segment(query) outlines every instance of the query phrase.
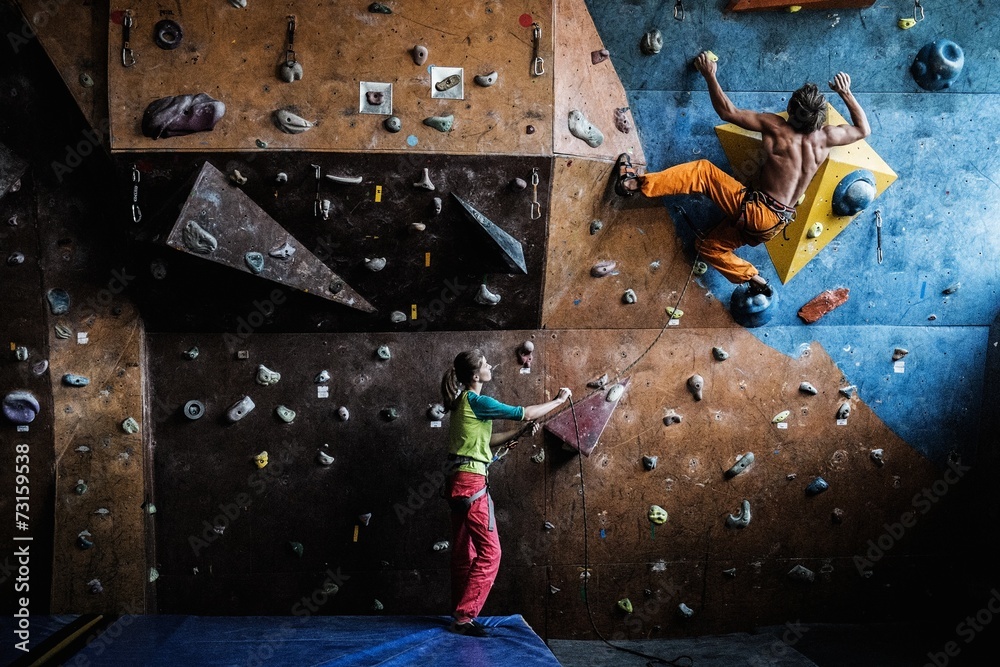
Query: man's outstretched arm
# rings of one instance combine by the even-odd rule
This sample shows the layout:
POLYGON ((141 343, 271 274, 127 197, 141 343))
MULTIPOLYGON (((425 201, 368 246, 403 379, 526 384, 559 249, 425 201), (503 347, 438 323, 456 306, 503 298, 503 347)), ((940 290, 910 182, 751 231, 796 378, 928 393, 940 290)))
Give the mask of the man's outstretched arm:
POLYGON ((871 129, 864 111, 850 90, 851 78, 846 72, 839 72, 829 84, 830 88, 839 95, 849 110, 853 125, 827 126, 826 130, 829 145, 834 146, 846 145, 868 137, 871 133, 871 129))
POLYGON ((705 78, 713 107, 721 119, 734 124, 744 129, 751 131, 761 132, 763 127, 762 115, 756 112, 739 108, 731 101, 722 89, 716 77, 717 63, 711 59, 707 51, 702 53, 694 60, 694 66, 705 78))

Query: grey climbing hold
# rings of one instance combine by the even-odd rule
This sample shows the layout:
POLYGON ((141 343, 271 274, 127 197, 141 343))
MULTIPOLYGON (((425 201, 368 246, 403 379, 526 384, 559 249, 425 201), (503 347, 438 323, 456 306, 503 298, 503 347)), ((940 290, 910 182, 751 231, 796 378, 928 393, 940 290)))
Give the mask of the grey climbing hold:
POLYGON ((708 264, 700 260, 695 262, 692 267, 692 274, 696 276, 700 276, 705 274, 708 269, 708 264))
POLYGON ((415 65, 423 65, 426 61, 428 57, 428 50, 426 46, 417 44, 411 50, 411 54, 415 65))
POLYGON ((676 424, 682 423, 682 416, 678 414, 672 409, 669 410, 667 410, 663 418, 664 426, 670 426, 676 424))
POLYGON ((275 410, 277 416, 285 423, 292 423, 296 416, 296 412, 293 410, 283 405, 278 405, 275 410))
POLYGON ((380 415, 382 419, 389 422, 394 421, 399 418, 399 413, 396 407, 389 406, 384 408, 380 411, 380 415))
POLYGON ((850 416, 851 408, 849 403, 846 402, 841 404, 841 405, 837 412, 836 417, 839 420, 846 420, 850 416))
POLYGON ((136 434, 139 430, 139 424, 135 419, 131 417, 127 417, 121 424, 123 431, 129 434, 136 434))
POLYGON ((79 533, 76 541, 77 545, 80 549, 85 550, 93 548, 94 542, 90 538, 93 536, 86 530, 84 530, 79 533))
POLYGON ((479 291, 477 293, 474 297, 474 301, 480 305, 493 306, 497 305, 501 301, 501 296, 490 291, 484 283, 480 285, 479 291))
POLYGON ((445 116, 432 116, 424 119, 423 124, 441 132, 444 133, 450 132, 453 126, 454 120, 454 115, 449 115, 445 116))
POLYGON ((275 123, 279 129, 286 133, 293 134, 299 134, 305 132, 314 127, 314 123, 307 120, 287 109, 280 109, 273 112, 273 118, 275 123))
POLYGON ((407 318, 406 314, 401 311, 393 311, 390 315, 390 322, 397 324, 405 322, 407 318))
POLYGON ((68 339, 72 336, 73 332, 70 328, 60 324, 56 324, 54 327, 54 331, 57 338, 63 340, 68 339))
POLYGON ((803 381, 799 386, 799 391, 806 394, 813 395, 817 395, 818 391, 811 383, 803 381))
POLYGON ((801 565, 795 565, 787 574, 788 577, 794 580, 812 583, 815 579, 815 573, 809 569, 801 565))
POLYGON ((385 101, 385 91, 367 90, 365 94, 367 103, 372 106, 381 106, 385 101))
POLYGON ((955 282, 946 287, 941 293, 945 295, 950 295, 955 293, 961 288, 962 284, 961 282, 955 282))
POLYGON ((474 78, 474 82, 481 87, 489 87, 495 84, 498 79, 498 73, 494 71, 484 75, 476 75, 474 78))
POLYGON ((349 420, 350 416, 349 409, 345 406, 340 406, 337 411, 337 416, 340 421, 345 422, 349 420))
POLYGON ((105 517, 109 515, 111 511, 106 508, 99 508, 93 513, 100 516, 105 517))
POLYGON ((603 227, 603 223, 600 219, 596 219, 591 221, 589 229, 591 235, 596 235, 603 227))
POLYGON ((462 77, 457 74, 453 74, 437 82, 434 87, 437 91, 442 92, 449 90, 460 84, 462 81, 462 77))
POLYGON ((443 203, 441 197, 434 197, 432 201, 432 207, 431 205, 432 214, 436 216, 440 214, 442 210, 443 203))
POLYGON ((60 315, 68 312, 70 305, 70 297, 66 290, 59 288, 52 288, 47 293, 47 299, 49 303, 51 313, 55 315, 60 315))
POLYGON ((694 610, 684 603, 683 602, 678 605, 678 610, 681 615, 685 618, 691 618, 694 614, 694 610))
POLYGON ((668 514, 666 510, 660 506, 655 504, 650 506, 647 515, 648 520, 655 525, 663 525, 668 519, 668 514))
POLYGON ((331 378, 329 371, 324 369, 313 379, 316 384, 324 384, 328 382, 331 378))
POLYGON ((8 256, 7 261, 8 266, 14 266, 22 264, 25 260, 25 256, 19 252, 13 252, 8 256))
POLYGON ((291 83, 302 79, 304 73, 302 65, 297 61, 284 61, 278 67, 278 78, 287 83, 291 83))
POLYGON ((517 177, 509 181, 509 186, 510 190, 515 191, 520 191, 526 189, 527 183, 524 179, 517 177))
POLYGON ((289 541, 288 545, 291 552, 298 557, 301 558, 304 552, 304 546, 299 542, 293 541, 289 541))
POLYGON ((624 598, 617 601, 617 605, 618 609, 628 614, 633 613, 633 606, 629 598, 624 598))
POLYGON ((838 392, 847 398, 852 398, 854 394, 856 389, 856 385, 850 385, 843 387, 839 388, 838 392))
POLYGON ((255 251, 249 251, 244 256, 244 261, 252 273, 259 274, 263 272, 264 266, 264 257, 262 253, 255 251))
POLYGON ((275 384, 280 381, 281 375, 277 372, 269 369, 261 363, 257 368, 256 381, 257 383, 263 386, 267 386, 275 384))
POLYGON ((230 422, 236 422, 242 419, 255 408, 255 404, 249 396, 245 396, 232 405, 227 411, 227 417, 230 422))
POLYGON ((200 352, 199 348, 196 346, 194 346, 181 353, 183 357, 189 360, 195 360, 199 356, 200 352))
POLYGON ((716 346, 712 348, 712 354, 714 359, 718 361, 723 361, 728 360, 729 356, 728 352, 724 349, 716 346))
POLYGON ((443 405, 439 403, 435 403, 430 405, 427 412, 428 419, 435 421, 441 421, 445 415, 445 409, 443 405))
POLYGON ((630 109, 627 107, 623 107, 621 108, 616 108, 613 113, 614 125, 619 132, 626 134, 630 133, 632 126, 627 113, 630 109))
POLYGON ((32 373, 37 376, 41 376, 48 370, 49 364, 48 360, 42 359, 32 365, 32 373))
POLYGON ((283 244, 269 250, 268 255, 273 258, 277 259, 281 261, 289 261, 296 252, 296 248, 290 244, 287 238, 283 244))
POLYGON ((608 49, 599 49, 591 52, 591 56, 592 64, 596 65, 606 60, 610 57, 610 53, 608 49))
POLYGON ((582 140, 590 146, 595 148, 600 146, 604 140, 604 136, 602 132, 587 119, 583 112, 578 109, 572 109, 568 115, 568 129, 572 135, 582 140))
POLYGON ((608 390, 605 397, 607 402, 615 402, 619 400, 622 396, 624 392, 625 387, 621 384, 615 384, 608 390))
POLYGON ((831 522, 838 525, 842 524, 845 516, 845 511, 840 508, 834 508, 831 513, 831 522))
POLYGON ((27 360, 29 356, 29 352, 27 347, 23 346, 17 346, 15 350, 15 356, 16 360, 22 362, 27 360))
POLYGON ((751 512, 749 500, 743 499, 740 510, 737 514, 731 514, 727 517, 726 522, 727 527, 739 529, 745 528, 751 522, 751 512))
POLYGON ((414 187, 424 189, 429 191, 433 191, 436 189, 435 186, 431 180, 429 174, 429 169, 424 167, 421 180, 412 184, 414 187))
POLYGON ((75 487, 75 491, 77 495, 83 495, 88 491, 88 486, 84 480, 80 479, 75 487))
POLYGON ((387 345, 382 345, 377 348, 376 353, 377 357, 382 360, 389 360, 391 357, 391 351, 387 345))
POLYGON ((372 604, 372 610, 378 612, 378 611, 382 611, 384 609, 384 605, 378 599, 374 599, 373 603, 372 604))
POLYGON ((265 141, 260 139, 256 139, 255 141, 255 145, 259 148, 260 148, 264 149, 268 147, 268 143, 265 141))
POLYGON ((687 387, 697 402, 703 399, 704 380, 703 377, 697 374, 690 377, 687 381, 687 387))
POLYGON ((205 412, 205 406, 201 401, 195 400, 190 400, 183 406, 183 413, 186 418, 193 421, 201 418, 205 412))
POLYGON ((275 178, 275 181, 280 184, 280 183, 284 183, 288 182, 288 177, 287 173, 283 172, 278 172, 275 178))
POLYGON ((653 55, 657 54, 662 50, 663 44, 663 38, 661 32, 656 28, 645 33, 641 39, 640 44, 640 49, 643 54, 648 55, 653 55))
POLYGON ((95 595, 103 593, 104 590, 100 580, 95 578, 90 581, 86 584, 90 593, 95 595))
POLYGON ((436 552, 440 552, 447 551, 450 547, 449 541, 445 540, 441 540, 433 544, 432 550, 436 552))
POLYGON ((893 352, 892 359, 894 361, 898 361, 904 357, 908 354, 908 350, 904 348, 896 347, 893 352))
POLYGON ((829 488, 829 484, 821 477, 817 477, 806 487, 805 492, 807 496, 814 496, 825 491, 829 488))
POLYGON ((390 116, 383 121, 383 127, 389 132, 394 133, 398 133, 402 128, 402 124, 400 119, 396 116, 390 116))
POLYGON ((881 448, 871 449, 870 457, 875 464, 880 467, 884 466, 884 450, 881 448))
POLYGON ((88 377, 74 374, 64 374, 62 378, 63 385, 77 387, 81 387, 89 385, 90 381, 88 377))
POLYGON ((371 13, 392 14, 392 10, 386 5, 378 2, 374 2, 369 5, 368 10, 371 13))
POLYGON ((82 86, 88 88, 93 87, 95 83, 93 77, 89 73, 83 72, 79 75, 79 81, 82 86))
POLYGON ((209 254, 213 252, 217 249, 218 245, 216 238, 203 228, 194 220, 189 220, 185 225, 182 236, 184 242, 188 249, 195 253, 202 254, 209 254))
POLYGON ((617 266, 617 262, 613 260, 604 260, 593 265, 590 270, 591 277, 604 277, 613 273, 617 266))
POLYGON ((635 304, 637 301, 637 296, 634 290, 630 288, 623 293, 622 299, 623 303, 628 304, 635 304))
POLYGON ((345 176, 330 174, 326 174, 325 177, 335 183, 345 185, 357 185, 363 182, 363 176, 345 176))
POLYGON ((609 379, 608 374, 605 373, 599 377, 592 380, 587 383, 587 387, 595 389, 603 389, 606 385, 609 379))
POLYGON ((385 268, 386 264, 386 259, 383 257, 377 257, 375 258, 365 258, 365 268, 373 272, 378 272, 385 268))
POLYGON ((358 516, 359 523, 365 526, 368 526, 372 517, 372 513, 363 513, 358 516))
POLYGON ((642 456, 642 462, 644 470, 648 471, 652 471, 656 468, 658 461, 658 456, 642 456))
POLYGON ((730 479, 744 472, 755 460, 754 452, 747 452, 739 457, 735 463, 725 474, 725 478, 730 479))
POLYGON ((334 463, 334 458, 322 450, 319 450, 317 454, 317 460, 319 464, 324 466, 328 466, 334 463))
POLYGON ((535 454, 531 456, 532 462, 540 464, 544 462, 545 458, 545 451, 544 447, 540 447, 535 454))
POLYGON ((153 583, 157 580, 159 576, 159 572, 156 568, 150 567, 147 578, 149 583, 153 583))

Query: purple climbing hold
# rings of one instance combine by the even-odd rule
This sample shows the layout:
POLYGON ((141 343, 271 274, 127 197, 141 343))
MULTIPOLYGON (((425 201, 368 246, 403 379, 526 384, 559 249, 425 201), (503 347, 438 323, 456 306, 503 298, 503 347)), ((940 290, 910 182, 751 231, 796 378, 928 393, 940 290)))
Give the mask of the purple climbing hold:
POLYGON ((224 114, 226 109, 225 104, 213 98, 206 93, 178 95, 158 99, 149 104, 143 115, 142 130, 144 136, 154 139, 185 135, 205 131, 211 131, 224 114))

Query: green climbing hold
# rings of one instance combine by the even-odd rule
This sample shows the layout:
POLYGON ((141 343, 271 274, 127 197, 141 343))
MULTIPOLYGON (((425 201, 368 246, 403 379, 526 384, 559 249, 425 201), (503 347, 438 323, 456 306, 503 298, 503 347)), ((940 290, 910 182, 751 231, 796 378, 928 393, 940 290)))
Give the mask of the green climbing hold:
POLYGON ((292 541, 288 543, 291 551, 297 556, 301 558, 305 549, 301 543, 292 541))
POLYGON ((296 416, 296 412, 287 407, 283 405, 278 405, 276 408, 276 413, 279 418, 286 423, 292 423, 296 416))
POLYGON ((254 251, 246 253, 244 257, 245 262, 252 273, 257 274, 263 273, 264 265, 264 257, 262 253, 254 251))
POLYGON ((423 122, 426 125, 444 133, 451 131, 454 120, 454 115, 448 115, 446 116, 432 116, 424 119, 423 122))
POLYGON ((627 614, 633 613, 633 607, 631 602, 629 598, 623 598, 618 601, 617 604, 618 609, 622 610, 627 614))

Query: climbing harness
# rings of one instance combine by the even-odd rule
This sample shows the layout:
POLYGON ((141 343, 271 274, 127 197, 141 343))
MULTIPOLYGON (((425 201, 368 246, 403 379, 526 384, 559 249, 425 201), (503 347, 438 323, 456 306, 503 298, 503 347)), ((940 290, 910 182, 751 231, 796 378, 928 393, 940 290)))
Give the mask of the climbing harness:
POLYGON ((744 195, 740 209, 740 214, 736 223, 737 229, 748 246, 756 246, 772 238, 778 229, 784 230, 787 225, 794 221, 796 213, 794 208, 787 206, 764 192, 753 190, 744 190, 744 195), (768 229, 762 230, 751 230, 747 229, 746 208, 752 203, 759 203, 777 215, 780 221, 768 229))

